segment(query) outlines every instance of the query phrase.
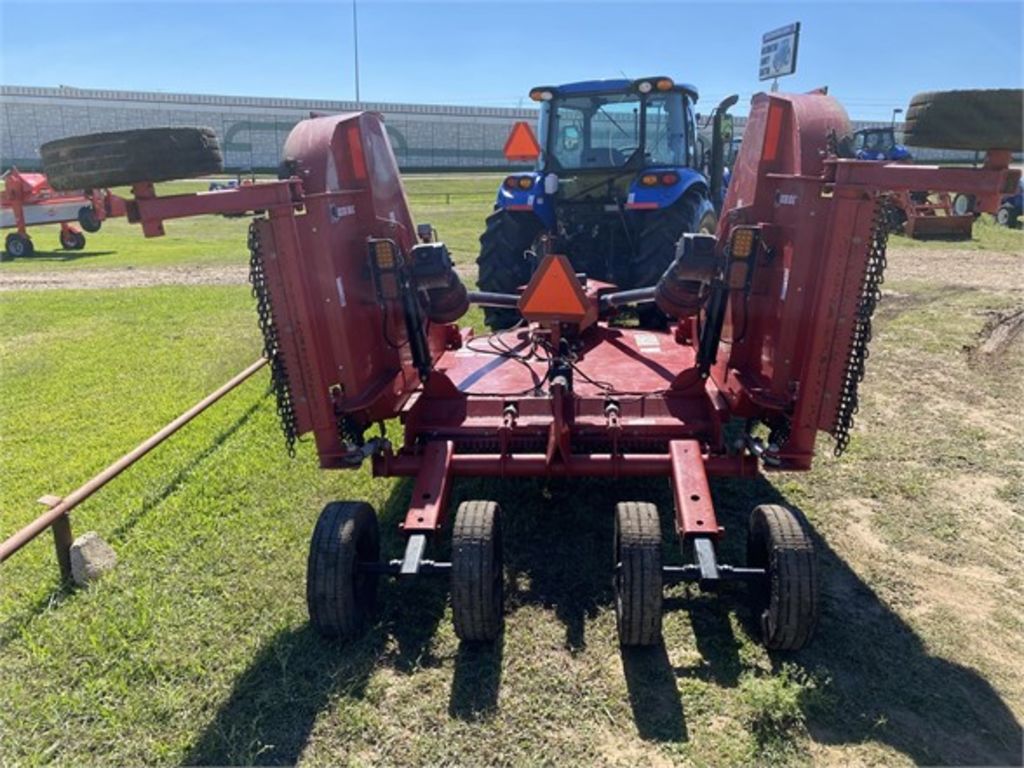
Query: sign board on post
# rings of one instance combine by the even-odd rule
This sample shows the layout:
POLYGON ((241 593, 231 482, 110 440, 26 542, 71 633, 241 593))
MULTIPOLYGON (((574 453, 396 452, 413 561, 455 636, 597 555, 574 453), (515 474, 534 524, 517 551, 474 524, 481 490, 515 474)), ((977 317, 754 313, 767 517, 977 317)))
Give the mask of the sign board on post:
POLYGON ((763 34, 759 68, 759 80, 763 81, 793 74, 796 69, 800 24, 797 22, 763 34))

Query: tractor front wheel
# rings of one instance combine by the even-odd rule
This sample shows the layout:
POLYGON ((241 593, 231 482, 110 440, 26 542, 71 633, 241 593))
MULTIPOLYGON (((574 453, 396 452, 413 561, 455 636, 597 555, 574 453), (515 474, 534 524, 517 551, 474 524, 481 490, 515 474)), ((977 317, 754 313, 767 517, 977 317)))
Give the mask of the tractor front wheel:
MULTIPOLYGON (((532 212, 519 213, 501 209, 492 213, 487 219, 486 229, 480 238, 481 248, 477 261, 478 269, 478 288, 483 291, 510 294, 515 294, 518 288, 529 281, 532 267, 524 254, 533 244, 542 227, 541 221, 532 212)), ((491 328, 496 330, 510 327, 519 321, 520 317, 516 310, 502 308, 484 307, 485 322, 491 328)))
POLYGON ((661 638, 663 594, 661 560, 661 532, 657 508, 654 504, 642 502, 621 502, 616 507, 614 545, 616 616, 619 642, 623 646, 648 646, 657 644, 661 638))
POLYGON ((466 501, 459 505, 454 522, 452 545, 451 598, 455 631, 460 640, 467 642, 491 642, 497 639, 503 625, 504 597, 504 581, 500 506, 492 501, 466 501))
POLYGON ((7 235, 5 242, 5 253, 11 258, 22 258, 31 257, 34 253, 34 246, 31 239, 26 235, 16 232, 7 235))
POLYGON ((806 523, 796 512, 782 505, 760 505, 752 511, 748 535, 748 566, 766 569, 766 578, 760 586, 754 588, 754 605, 759 619, 764 645, 771 650, 793 651, 802 648, 810 639, 815 629, 818 616, 818 589, 816 556, 806 523))
POLYGON ((379 526, 373 507, 363 502, 333 502, 326 505, 319 518, 312 537, 307 566, 307 605, 311 623, 316 631, 324 637, 352 638, 363 630, 376 602, 378 575, 358 568, 361 563, 376 563, 379 559, 379 526))

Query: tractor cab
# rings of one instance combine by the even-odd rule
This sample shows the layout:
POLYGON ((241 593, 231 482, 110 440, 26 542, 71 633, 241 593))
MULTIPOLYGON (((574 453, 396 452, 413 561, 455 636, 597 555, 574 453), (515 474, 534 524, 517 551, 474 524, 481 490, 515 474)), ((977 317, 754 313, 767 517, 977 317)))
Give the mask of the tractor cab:
MULTIPOLYGON (((653 285, 675 257, 675 245, 686 232, 713 232, 717 225, 715 200, 721 200, 721 174, 703 173, 694 109, 698 96, 696 88, 661 76, 629 80, 598 80, 533 88, 529 96, 540 105, 537 133, 540 150, 534 170, 508 175, 498 190, 495 207, 481 241, 478 283, 483 290, 507 293, 528 282, 540 256, 552 251, 565 255, 578 273, 625 288, 653 285)), ((515 314, 487 307, 487 323, 496 328, 516 321, 515 314)))
POLYGON ((559 173, 597 169, 643 168, 651 166, 691 167, 695 165, 693 102, 698 98, 693 86, 676 85, 667 77, 633 82, 623 80, 582 82, 563 86, 534 88, 529 95, 541 105, 539 128, 543 149, 539 165, 541 171, 559 173))
POLYGON ((911 161, 911 155, 906 147, 896 142, 895 131, 892 126, 859 129, 853 135, 853 150, 857 159, 866 160, 893 161, 911 161))

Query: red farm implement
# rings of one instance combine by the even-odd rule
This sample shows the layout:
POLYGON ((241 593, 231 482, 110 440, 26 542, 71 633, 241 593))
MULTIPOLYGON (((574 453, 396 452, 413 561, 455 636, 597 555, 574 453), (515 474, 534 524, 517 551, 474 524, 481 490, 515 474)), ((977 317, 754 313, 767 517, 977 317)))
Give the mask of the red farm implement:
POLYGON ((3 188, 0 192, 0 229, 14 229, 6 236, 4 254, 9 258, 32 256, 35 249, 33 241, 27 231, 28 227, 49 224, 60 224, 59 245, 66 250, 82 250, 86 244, 85 232, 94 233, 99 231, 105 219, 124 215, 123 201, 105 189, 58 192, 52 188, 45 175, 37 173, 24 173, 12 169, 3 174, 3 188))
POLYGON ((729 580, 748 584, 770 648, 795 649, 810 639, 817 617, 817 576, 812 542, 802 517, 780 505, 761 505, 752 512, 746 563, 719 562, 720 528, 708 476, 752 476, 764 470, 810 470, 819 431, 831 434, 840 452, 849 440, 885 263, 886 235, 893 195, 919 189, 956 189, 975 195, 980 209, 993 211, 1019 178, 1006 151, 989 152, 984 169, 953 169, 841 159, 833 149, 850 127, 845 112, 831 96, 816 94, 755 96, 716 235, 688 234, 679 241, 674 259, 657 284, 625 291, 578 274, 564 255, 541 251, 530 281, 519 294, 467 293, 444 245, 412 221, 383 123, 371 112, 318 118, 297 124, 286 143, 282 180, 204 194, 156 196, 149 178, 136 184, 126 213, 149 237, 162 234, 165 220, 207 213, 256 213, 249 235, 252 281, 287 443, 310 434, 324 469, 354 469, 369 461, 376 476, 413 478, 411 503, 401 527, 407 544, 397 558, 381 557, 375 511, 361 500, 328 503, 314 529, 309 556, 307 595, 312 624, 325 635, 351 636, 365 623, 380 577, 443 574, 451 579, 455 630, 464 641, 492 641, 501 630, 503 598, 501 518, 517 512, 485 500, 462 503, 454 516, 450 563, 430 557, 445 527, 453 484, 464 477, 662 477, 673 489, 675 529, 688 563, 663 567, 658 508, 642 500, 617 505, 614 570, 619 638, 624 645, 651 644, 660 638, 663 585, 684 580, 710 590, 729 580), (522 320, 510 329, 481 336, 456 324, 471 303, 519 311, 522 320), (646 328, 627 321, 627 307, 654 303, 671 322, 646 328), (404 434, 396 445, 385 436, 383 423, 398 418, 404 434))

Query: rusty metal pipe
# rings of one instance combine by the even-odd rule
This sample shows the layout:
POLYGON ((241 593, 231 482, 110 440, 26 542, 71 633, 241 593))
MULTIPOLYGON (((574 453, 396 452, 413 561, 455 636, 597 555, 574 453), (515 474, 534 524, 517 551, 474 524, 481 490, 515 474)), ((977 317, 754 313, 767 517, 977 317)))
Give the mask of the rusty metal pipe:
POLYGON ((185 412, 81 486, 70 493, 54 506, 0 544, 0 562, 5 561, 39 534, 58 521, 74 508, 210 406, 253 375, 267 364, 266 358, 261 358, 185 412))

